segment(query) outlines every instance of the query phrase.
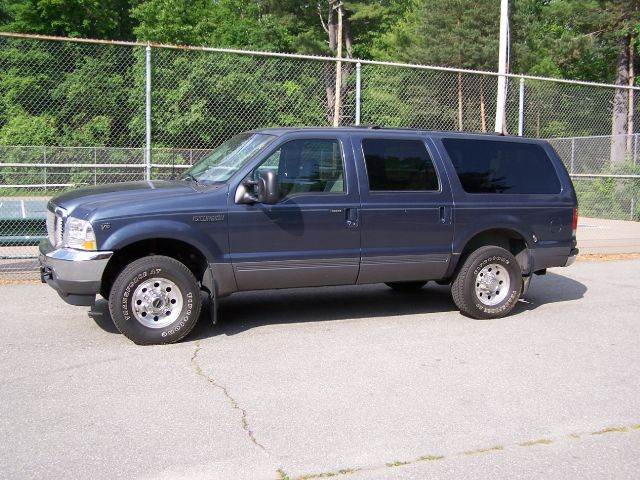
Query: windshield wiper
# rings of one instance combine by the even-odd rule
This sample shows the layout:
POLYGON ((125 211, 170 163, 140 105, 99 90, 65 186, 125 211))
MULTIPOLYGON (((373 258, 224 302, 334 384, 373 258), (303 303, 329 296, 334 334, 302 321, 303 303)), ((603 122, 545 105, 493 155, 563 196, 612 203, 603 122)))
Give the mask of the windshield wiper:
POLYGON ((186 173, 183 178, 184 179, 192 180, 192 181, 196 183, 196 185, 201 185, 199 181, 194 175, 190 173, 186 173))

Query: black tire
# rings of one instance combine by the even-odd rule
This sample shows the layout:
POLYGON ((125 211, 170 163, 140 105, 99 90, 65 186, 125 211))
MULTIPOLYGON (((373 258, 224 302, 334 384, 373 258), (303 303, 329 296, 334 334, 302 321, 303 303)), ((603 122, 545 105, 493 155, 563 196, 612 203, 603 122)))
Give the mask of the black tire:
POLYGON ((407 293, 410 292, 416 292, 423 288, 428 282, 426 281, 405 281, 403 282, 389 282, 385 283, 387 286, 396 291, 407 293))
MULTIPOLYGON (((201 308, 200 289, 193 274, 184 264, 172 258, 164 256, 147 256, 134 261, 121 271, 114 282, 109 295, 109 308, 112 319, 118 330, 124 335, 135 343, 141 345, 153 345, 173 343, 179 341, 191 331, 197 322, 201 308), (182 307, 172 313, 165 321, 171 321, 171 317, 177 317, 170 324, 157 327, 151 327, 143 323, 144 319, 139 319, 135 316, 147 315, 147 312, 134 313, 133 305, 135 292, 144 292, 149 281, 156 278, 160 281, 152 284, 160 286, 162 282, 170 282, 177 287, 178 292, 173 291, 169 286, 163 299, 168 307, 170 302, 182 303, 182 307), (170 298, 171 295, 179 295, 178 300, 170 298), (137 288, 143 286, 142 290, 137 288)), ((152 319, 150 315, 146 322, 150 324, 152 319)), ((158 321, 158 315, 152 318, 158 321)), ((165 310, 161 304, 158 308, 165 310)))
POLYGON ((503 248, 495 246, 485 246, 477 249, 468 256, 462 265, 452 283, 451 290, 453 299, 456 305, 463 314, 476 319, 490 319, 503 317, 510 313, 520 297, 522 289, 522 275, 520 267, 512 254, 503 248), (488 305, 484 303, 476 292, 477 278, 484 268, 494 264, 503 267, 509 277, 509 287, 503 299, 495 305, 488 305))

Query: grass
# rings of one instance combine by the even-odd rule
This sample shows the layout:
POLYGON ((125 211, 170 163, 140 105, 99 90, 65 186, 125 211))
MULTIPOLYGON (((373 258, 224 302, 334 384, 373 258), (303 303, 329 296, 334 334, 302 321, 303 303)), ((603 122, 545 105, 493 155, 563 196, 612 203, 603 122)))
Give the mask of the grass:
POLYGON ((609 427, 593 432, 591 432, 591 435, 599 435, 611 433, 619 433, 626 432, 628 431, 627 427, 621 426, 617 427, 609 427))
POLYGON ((467 455, 475 455, 492 452, 505 450, 504 449, 504 447, 499 445, 475 450, 465 451, 464 454, 467 455))
POLYGON ((522 447, 526 447, 538 445, 548 445, 553 443, 553 441, 549 439, 543 439, 528 441, 518 444, 518 445, 522 447))

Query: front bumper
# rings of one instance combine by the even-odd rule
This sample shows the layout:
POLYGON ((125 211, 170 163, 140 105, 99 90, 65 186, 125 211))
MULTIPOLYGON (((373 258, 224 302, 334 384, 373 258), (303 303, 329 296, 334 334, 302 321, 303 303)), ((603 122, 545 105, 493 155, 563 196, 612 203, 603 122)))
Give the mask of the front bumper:
POLYGON ((46 238, 39 243, 39 256, 41 281, 55 289, 64 301, 73 305, 93 305, 96 295, 99 291, 103 272, 113 252, 109 251, 85 251, 68 248, 54 248, 46 238))

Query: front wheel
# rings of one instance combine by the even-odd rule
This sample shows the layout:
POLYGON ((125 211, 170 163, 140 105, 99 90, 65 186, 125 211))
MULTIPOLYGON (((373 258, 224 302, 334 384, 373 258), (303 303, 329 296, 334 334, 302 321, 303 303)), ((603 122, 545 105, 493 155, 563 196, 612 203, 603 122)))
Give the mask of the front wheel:
POLYGON ((178 341, 188 334, 197 322, 201 307, 200 289, 191 271, 182 263, 172 258, 164 256, 149 256, 133 261, 115 279, 109 295, 109 309, 114 323, 120 332, 135 343, 142 345, 165 344, 178 341))
POLYGON ((463 314, 476 319, 487 319, 503 317, 513 309, 520 297, 523 286, 521 269, 514 256, 505 249, 495 246, 484 246, 473 252, 467 257, 452 283, 451 289, 454 302, 463 314))

